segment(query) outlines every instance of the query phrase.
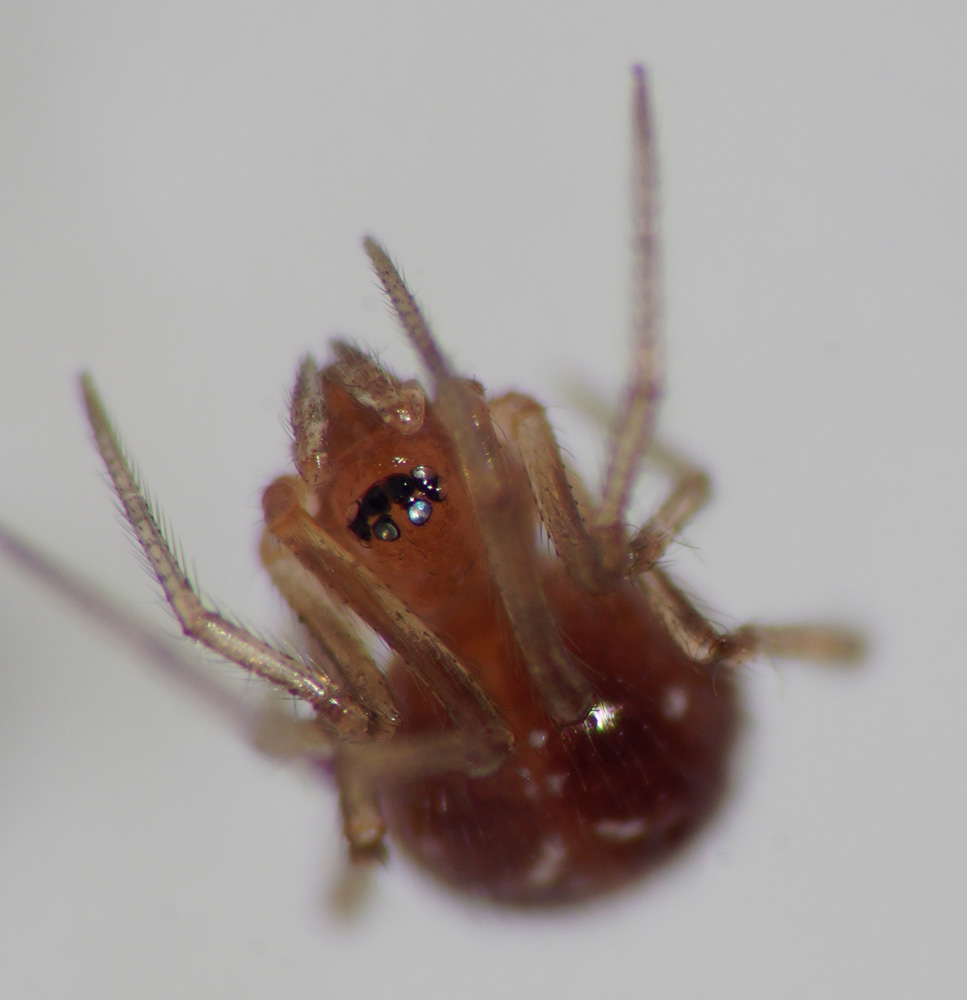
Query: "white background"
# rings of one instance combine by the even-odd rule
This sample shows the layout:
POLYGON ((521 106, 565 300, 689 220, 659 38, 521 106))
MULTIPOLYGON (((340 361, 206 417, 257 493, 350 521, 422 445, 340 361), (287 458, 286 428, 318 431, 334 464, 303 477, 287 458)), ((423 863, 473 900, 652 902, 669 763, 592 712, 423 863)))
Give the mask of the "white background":
MULTIPOLYGON (((326 901, 341 869, 334 794, 309 774, 259 757, 241 732, 154 664, 0 560, 0 995, 7 997, 597 997, 950 997, 962 995, 965 876, 964 629, 965 136, 967 16, 959 4, 878 2, 390 3, 281 1, 270 4, 5 4, 0 31, 0 516, 173 636, 172 626, 118 521, 79 412, 74 375, 90 367, 206 591, 247 620, 279 633, 287 621, 255 558, 260 486, 286 466, 285 398, 299 355, 351 332, 406 375, 414 370, 368 274, 359 237, 376 232, 400 261, 457 364, 495 389, 520 386, 546 401, 579 465, 593 478, 601 455, 593 429, 567 412, 574 379, 611 393, 622 374, 627 294, 625 189, 630 64, 641 59, 652 73, 662 152, 669 390, 662 429, 714 471, 718 499, 688 532, 678 571, 725 621, 832 616, 862 624, 874 642, 866 667, 851 674, 792 664, 749 671, 749 726, 731 808, 682 863, 621 897, 565 914, 506 914, 456 900, 395 858, 354 921, 339 920, 326 901)), ((226 666, 199 655, 203 668, 238 692, 253 691, 226 666)))

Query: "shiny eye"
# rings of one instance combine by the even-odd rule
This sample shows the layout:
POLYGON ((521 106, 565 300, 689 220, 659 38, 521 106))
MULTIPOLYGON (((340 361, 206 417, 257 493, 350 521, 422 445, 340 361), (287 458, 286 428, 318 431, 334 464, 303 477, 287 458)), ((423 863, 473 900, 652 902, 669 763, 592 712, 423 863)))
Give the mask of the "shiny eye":
POLYGON ((391 542, 400 539, 400 530, 390 513, 395 505, 403 510, 411 524, 418 526, 425 524, 432 516, 434 504, 445 500, 446 493, 438 474, 429 466, 419 465, 412 469, 410 474, 393 474, 371 485, 362 497, 351 505, 346 515, 347 527, 363 544, 369 544, 374 537, 381 541, 391 542))
POLYGON ((429 500, 417 499, 412 502, 407 509, 407 515, 410 521, 416 525, 422 525, 429 519, 432 513, 432 505, 429 500))
POLYGON ((412 477, 420 483, 423 490, 431 500, 438 501, 446 498, 446 490, 437 473, 430 467, 421 465, 414 468, 411 472, 412 477))
POLYGON ((372 527, 372 534, 378 539, 384 541, 394 541, 398 539, 400 534, 398 527, 390 516, 384 515, 375 522, 372 527))

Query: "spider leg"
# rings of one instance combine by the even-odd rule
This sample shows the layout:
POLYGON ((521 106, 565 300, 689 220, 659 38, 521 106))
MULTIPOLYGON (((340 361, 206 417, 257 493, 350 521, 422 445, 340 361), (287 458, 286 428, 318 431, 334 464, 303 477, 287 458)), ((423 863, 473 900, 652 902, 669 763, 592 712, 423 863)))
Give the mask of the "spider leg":
POLYGON ((637 577, 651 606, 664 623, 669 633, 689 658, 699 663, 710 664, 724 662, 735 665, 763 655, 790 658, 843 663, 854 662, 862 656, 864 645, 862 637, 852 629, 832 623, 810 623, 776 626, 747 624, 727 633, 716 629, 665 572, 656 567, 637 577))
POLYGON ((492 763, 482 758, 474 736, 463 731, 449 731, 441 733, 394 736, 391 741, 345 744, 336 747, 336 776, 339 789, 344 833, 350 846, 350 858, 356 862, 381 858, 385 827, 379 803, 379 789, 448 772, 460 772, 474 776, 485 776, 492 768, 492 763))
POLYGON ((583 718, 592 702, 592 687, 566 651, 539 581, 537 557, 527 517, 522 517, 520 492, 491 420, 486 403, 470 382, 456 377, 432 335, 418 305, 383 248, 369 237, 363 244, 404 329, 431 376, 436 393, 436 405, 460 457, 469 492, 473 498, 490 565, 528 671, 554 718, 567 722, 583 718))
MULTIPOLYGON (((402 382, 386 371, 371 357, 346 342, 334 340, 332 346, 336 360, 325 369, 357 402, 376 413, 390 426, 404 434, 414 433, 422 427, 425 413, 425 395, 416 382, 402 382)), ((316 487, 325 479, 328 456, 327 438, 329 422, 323 386, 323 374, 312 357, 307 355, 300 364, 290 405, 290 425, 293 435, 292 458, 308 487, 316 487)))
MULTIPOLYGON (((372 712, 374 720, 373 740, 384 741, 392 736, 399 721, 398 712, 384 676, 370 656, 348 616, 333 600, 332 594, 266 529, 260 547, 261 559, 275 585, 331 665, 331 672, 338 676, 353 698, 372 712)), ((276 716, 261 733, 269 751, 278 746, 300 756, 335 756, 335 772, 343 830, 353 863, 384 858, 386 828, 373 781, 354 764, 352 757, 337 746, 326 745, 318 740, 319 729, 310 720, 280 719, 276 716)))
POLYGON ((857 663, 865 654, 867 645, 863 636, 853 628, 834 623, 815 622, 777 625, 746 624, 733 631, 730 638, 733 642, 750 650, 749 657, 764 656, 844 664, 857 663))
MULTIPOLYGON (((544 524, 559 556, 574 579, 588 590, 600 590, 614 582, 616 574, 603 567, 600 542, 588 527, 575 496, 575 474, 566 468, 544 408, 529 396, 512 391, 491 401, 490 408, 496 422, 509 437, 526 472, 544 524)), ((654 441, 647 454, 648 459, 664 467, 671 477, 671 488, 656 512, 632 537, 628 545, 627 565, 621 568, 622 575, 636 575, 650 569, 685 526, 707 502, 710 496, 710 481, 706 472, 666 446, 654 441)))
POLYGON ((349 857, 352 862, 359 863, 384 859, 386 851, 384 840, 387 830, 373 782, 365 775, 352 766, 351 755, 338 754, 335 774, 339 796, 339 805, 342 818, 343 834, 349 846, 349 857))
POLYGON ((425 393, 415 380, 403 382, 387 371, 371 356, 351 344, 337 339, 330 344, 336 360, 327 366, 326 371, 363 406, 378 413, 386 424, 404 434, 414 434, 423 427, 425 412, 425 393))
POLYGON ((617 569, 623 566, 627 553, 623 523, 633 483, 654 434, 661 391, 661 375, 659 337, 660 311, 659 238, 657 203, 657 158, 644 69, 638 65, 634 72, 632 173, 633 270, 632 291, 632 347, 629 376, 611 433, 601 503, 595 520, 607 540, 606 564, 617 569))
POLYGON ((338 592, 346 605, 393 648, 411 671, 437 696, 460 732, 462 743, 461 767, 469 772, 487 773, 502 762, 512 739, 497 710, 470 673, 434 633, 367 568, 335 542, 312 518, 300 501, 300 483, 284 476, 271 485, 262 497, 267 530, 315 576, 338 592))
POLYGON ((373 714, 375 730, 370 734, 375 739, 393 732, 399 721, 399 714, 383 674, 371 657, 348 616, 335 602, 332 594, 266 529, 260 545, 261 560, 276 587, 326 658, 328 671, 353 697, 373 714))
POLYGON ((710 496, 710 479, 704 471, 667 446, 654 441, 646 454, 649 460, 663 467, 672 479, 668 495, 645 525, 638 529, 627 544, 625 566, 604 567, 600 541, 575 498, 575 474, 566 468, 544 408, 529 396, 512 391, 491 401, 490 410, 496 424, 507 434, 526 473, 544 524, 559 556, 573 579, 590 591, 600 591, 613 582, 618 574, 637 575, 651 568, 685 526, 707 502, 710 496))
POLYGON ((288 691, 314 708, 320 720, 339 736, 348 739, 366 738, 371 724, 369 713, 329 677, 311 670, 300 660, 275 648, 216 612, 207 609, 194 589, 168 543, 127 459, 90 376, 85 374, 81 380, 83 396, 94 438, 127 518, 165 594, 167 601, 186 635, 251 672, 288 691))
MULTIPOLYGON (((643 465, 654 466, 670 480, 667 494, 655 514, 633 534, 628 544, 628 559, 623 573, 634 576, 647 571, 664 553, 669 545, 711 498, 711 484, 707 473, 666 442, 656 438, 652 440, 644 456, 643 465)), ((611 409, 607 400, 577 381, 571 388, 571 394, 589 419, 603 428, 612 418, 611 409)), ((579 484, 573 470, 567 469, 567 475, 579 509, 586 512, 585 519, 593 523, 593 502, 586 494, 578 495, 579 484)))
MULTIPOLYGON (((385 852, 383 841, 385 827, 378 799, 378 786, 455 770, 472 771, 481 765, 472 763, 480 752, 474 746, 475 735, 460 731, 410 737, 395 733, 396 711, 387 683, 339 607, 332 604, 327 590, 268 529, 261 545, 262 560, 276 586, 327 657, 332 659, 332 673, 345 681, 345 686, 384 723, 372 743, 338 744, 327 738, 312 720, 295 719, 276 710, 266 712, 255 741, 262 751, 278 756, 334 760, 344 834, 349 846, 350 859, 356 863, 382 859, 385 852)), ((298 480, 287 480, 297 497, 302 491, 298 480)))
POLYGON ((614 581, 614 575, 605 571, 599 540, 591 533, 574 495, 572 474, 567 470, 544 408, 531 397, 517 392, 511 392, 490 401, 490 411, 496 425, 508 436, 527 475, 541 518, 558 555, 572 578, 584 588, 593 592, 601 591, 614 581))
POLYGON ((671 485, 667 496, 647 522, 633 534, 628 547, 630 563, 626 571, 631 576, 650 570, 692 518, 707 504, 711 494, 711 486, 708 474, 671 448, 658 442, 653 442, 646 458, 665 469, 671 480, 671 485))

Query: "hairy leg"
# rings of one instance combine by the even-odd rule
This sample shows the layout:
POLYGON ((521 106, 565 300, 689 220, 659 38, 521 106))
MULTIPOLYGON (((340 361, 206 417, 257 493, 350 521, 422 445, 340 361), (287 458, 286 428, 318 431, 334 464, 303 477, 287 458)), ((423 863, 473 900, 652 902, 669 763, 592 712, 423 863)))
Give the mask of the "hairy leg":
POLYGON ((709 664, 723 662, 733 665, 748 661, 762 655, 784 658, 800 658, 826 662, 855 662, 863 654, 864 642, 855 630, 833 623, 810 623, 774 626, 747 624, 731 631, 722 631, 714 627, 679 587, 660 569, 654 568, 638 578, 651 606, 663 621, 669 633, 688 656, 696 662, 709 664))

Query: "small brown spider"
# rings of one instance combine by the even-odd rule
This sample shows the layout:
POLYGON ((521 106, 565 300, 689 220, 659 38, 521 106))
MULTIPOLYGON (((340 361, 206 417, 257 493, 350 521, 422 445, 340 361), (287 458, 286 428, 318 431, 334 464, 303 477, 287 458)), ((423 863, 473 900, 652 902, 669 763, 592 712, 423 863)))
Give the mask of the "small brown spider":
POLYGON ((290 407, 296 475, 280 477, 264 491, 262 561, 314 642, 314 656, 304 661, 272 646, 203 605, 169 546, 118 442, 89 375, 81 381, 93 435, 126 513, 186 635, 289 692, 315 710, 314 720, 291 723, 301 752, 333 758, 348 848, 355 859, 381 856, 386 832, 432 873, 463 892, 516 904, 572 902, 622 885, 669 856, 705 822, 722 798, 739 717, 735 666, 757 654, 842 658, 855 654, 858 642, 850 631, 825 626, 713 628, 656 562, 709 495, 706 474, 652 440, 658 399, 655 159, 644 72, 634 72, 635 336, 628 381, 620 397, 601 494, 593 495, 565 465, 542 406, 519 392, 488 399, 479 384, 456 376, 395 267, 379 244, 367 238, 365 251, 428 375, 431 392, 396 378, 356 347, 339 341, 323 369, 308 357, 299 369, 290 407), (667 497, 644 527, 630 533, 624 522, 629 494, 647 456, 671 478, 667 497), (395 654, 384 671, 371 659, 365 639, 371 629, 395 654), (553 543, 553 555, 539 543, 539 524, 553 543))

